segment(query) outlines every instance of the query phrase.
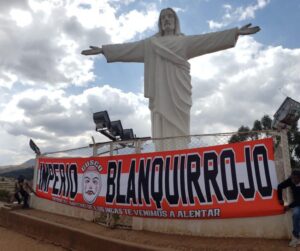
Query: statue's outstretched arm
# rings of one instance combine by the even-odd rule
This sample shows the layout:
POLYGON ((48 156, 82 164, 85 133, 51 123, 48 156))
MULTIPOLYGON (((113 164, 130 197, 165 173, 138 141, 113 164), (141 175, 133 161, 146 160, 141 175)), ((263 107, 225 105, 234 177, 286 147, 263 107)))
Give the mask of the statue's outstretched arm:
POLYGON ((255 26, 251 27, 252 24, 250 23, 238 29, 238 35, 249 35, 254 34, 260 31, 260 27, 259 26, 255 26))
POLYGON ((89 46, 90 48, 91 49, 84 50, 80 53, 83 55, 92 55, 103 54, 103 49, 100 47, 93 46, 89 46))

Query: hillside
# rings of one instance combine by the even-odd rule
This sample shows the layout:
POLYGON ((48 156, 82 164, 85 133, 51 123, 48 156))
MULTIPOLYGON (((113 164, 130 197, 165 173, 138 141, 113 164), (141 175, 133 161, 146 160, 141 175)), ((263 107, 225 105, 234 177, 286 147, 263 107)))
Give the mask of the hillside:
POLYGON ((21 169, 10 171, 0 174, 0 176, 5 177, 17 179, 20 175, 22 175, 24 176, 26 180, 32 180, 33 178, 34 171, 34 167, 28 167, 30 168, 21 169))
POLYGON ((30 159, 25 162, 21 164, 17 165, 12 165, 0 166, 0 176, 3 172, 4 173, 16 170, 23 169, 24 169, 35 166, 35 159, 30 159))
POLYGON ((31 180, 33 177, 33 172, 35 164, 35 159, 31 159, 19 165, 0 166, 0 176, 15 178, 16 178, 20 175, 24 175, 27 180, 31 180))

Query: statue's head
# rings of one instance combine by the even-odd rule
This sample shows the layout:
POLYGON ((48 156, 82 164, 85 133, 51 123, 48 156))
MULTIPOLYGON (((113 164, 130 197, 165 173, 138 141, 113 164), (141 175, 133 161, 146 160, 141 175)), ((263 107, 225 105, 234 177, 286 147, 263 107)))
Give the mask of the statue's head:
POLYGON ((159 36, 163 36, 168 33, 169 34, 177 35, 182 35, 181 31, 180 30, 180 26, 178 17, 175 11, 171 8, 164 8, 166 9, 162 9, 160 13, 158 25, 159 27, 159 31, 157 35, 159 36))

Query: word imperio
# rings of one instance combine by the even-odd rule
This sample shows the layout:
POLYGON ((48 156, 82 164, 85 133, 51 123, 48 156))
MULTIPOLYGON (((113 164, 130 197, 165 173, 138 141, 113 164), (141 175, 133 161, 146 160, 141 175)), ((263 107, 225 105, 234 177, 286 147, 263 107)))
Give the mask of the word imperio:
POLYGON ((78 184, 77 165, 74 163, 69 164, 61 163, 45 163, 41 162, 39 165, 39 175, 38 190, 43 192, 48 193, 50 183, 52 183, 52 195, 65 197, 68 198, 73 199, 76 197, 78 189, 78 184))

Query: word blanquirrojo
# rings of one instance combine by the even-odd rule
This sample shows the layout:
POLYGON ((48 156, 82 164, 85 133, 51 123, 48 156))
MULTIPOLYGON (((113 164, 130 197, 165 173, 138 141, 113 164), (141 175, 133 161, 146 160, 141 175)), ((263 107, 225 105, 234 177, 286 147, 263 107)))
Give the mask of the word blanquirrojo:
POLYGON ((159 156, 147 159, 141 158, 138 162, 135 158, 131 160, 126 192, 125 194, 120 194, 120 180, 122 172, 122 161, 108 161, 108 168, 107 186, 106 203, 142 205, 151 205, 151 199, 154 200, 157 208, 161 208, 161 203, 164 198, 170 206, 178 205, 179 200, 185 205, 195 204, 195 196, 201 204, 212 203, 212 190, 213 190, 219 202, 230 201, 236 201, 240 193, 246 199, 253 199, 255 195, 257 186, 258 191, 262 197, 270 197, 272 193, 272 186, 270 176, 267 154, 267 149, 262 145, 254 147, 251 157, 249 146, 244 149, 249 187, 247 189, 244 181, 239 181, 236 172, 235 152, 231 149, 227 149, 223 151, 218 155, 215 151, 205 152, 202 156, 198 153, 193 153, 163 157, 159 156), (262 184, 261 172, 259 162, 263 162, 263 174, 266 181, 265 185, 262 184), (201 189, 199 179, 202 174, 204 177, 204 189, 201 189), (232 180, 232 187, 230 190, 227 180, 232 180), (226 173, 226 168, 230 168, 230 178, 226 173), (251 165, 251 159, 253 159, 254 165, 254 174, 251 165), (220 175, 222 182, 217 182, 217 175, 220 175), (252 179, 254 175, 256 179, 252 179), (257 180, 255 185, 254 180, 257 180))

